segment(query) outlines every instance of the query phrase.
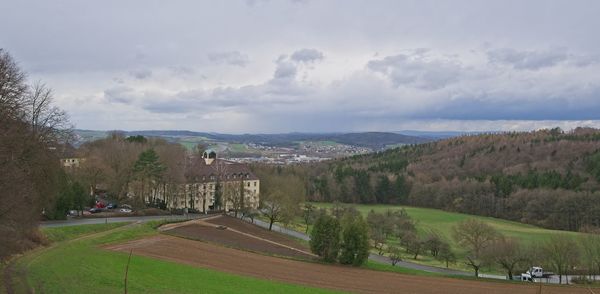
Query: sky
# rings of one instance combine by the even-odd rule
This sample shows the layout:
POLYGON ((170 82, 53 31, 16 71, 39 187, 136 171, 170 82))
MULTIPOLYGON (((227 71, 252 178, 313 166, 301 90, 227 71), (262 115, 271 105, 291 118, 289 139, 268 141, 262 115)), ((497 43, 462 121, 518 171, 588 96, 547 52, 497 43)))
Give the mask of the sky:
POLYGON ((426 131, 519 131, 559 126, 567 130, 579 126, 600 127, 600 1, 503 0, 373 1, 326 0, 154 1, 146 0, 60 1, 0 0, 0 48, 6 49, 27 73, 31 82, 41 81, 53 88, 56 105, 67 111, 76 128, 103 130, 185 130, 232 133, 330 132, 419 130, 426 131))

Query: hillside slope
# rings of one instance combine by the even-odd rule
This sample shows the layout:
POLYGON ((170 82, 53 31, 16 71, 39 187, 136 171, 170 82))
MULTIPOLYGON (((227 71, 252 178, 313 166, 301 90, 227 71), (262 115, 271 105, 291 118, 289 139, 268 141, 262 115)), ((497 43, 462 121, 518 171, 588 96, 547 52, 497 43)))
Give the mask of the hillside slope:
POLYGON ((585 226, 600 226, 600 156, 600 130, 580 128, 566 133, 558 129, 521 133, 485 134, 459 137, 413 146, 408 146, 371 154, 336 160, 302 173, 306 177, 311 199, 318 201, 335 201, 362 203, 396 203, 505 218, 552 228, 578 230, 585 226))

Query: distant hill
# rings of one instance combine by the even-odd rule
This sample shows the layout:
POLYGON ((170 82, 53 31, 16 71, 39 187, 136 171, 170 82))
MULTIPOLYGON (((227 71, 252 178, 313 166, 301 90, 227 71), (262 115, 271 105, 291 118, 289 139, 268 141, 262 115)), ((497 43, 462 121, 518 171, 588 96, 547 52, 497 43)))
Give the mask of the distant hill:
MULTIPOLYGON (((235 143, 251 143, 276 146, 291 146, 295 144, 299 141, 332 141, 337 143, 370 148, 377 150, 383 149, 390 145, 409 144, 418 144, 432 141, 433 139, 387 132, 336 133, 295 133, 273 134, 226 134, 202 132, 196 132, 184 130, 145 130, 141 131, 123 131, 127 135, 140 135, 150 137, 175 138, 184 137, 201 137, 209 140, 220 141, 235 143)), ((107 135, 108 132, 104 131, 76 130, 76 134, 84 141, 97 139, 107 135)))
POLYGON ((488 134, 495 133, 500 133, 502 132, 479 131, 422 131, 408 130, 398 131, 397 133, 406 135, 419 137, 423 138, 440 139, 444 139, 468 135, 488 134))

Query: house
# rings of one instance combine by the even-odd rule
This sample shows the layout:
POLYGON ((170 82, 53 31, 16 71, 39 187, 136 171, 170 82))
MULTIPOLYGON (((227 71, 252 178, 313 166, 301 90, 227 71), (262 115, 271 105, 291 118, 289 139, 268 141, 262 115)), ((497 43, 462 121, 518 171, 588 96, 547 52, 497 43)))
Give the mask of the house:
POLYGON ((259 205, 260 181, 247 165, 217 158, 216 152, 208 150, 202 154, 202 160, 196 160, 186 175, 188 182, 180 187, 162 187, 162 192, 154 193, 155 197, 165 202, 168 208, 183 209, 181 208, 193 209, 202 212, 206 212, 212 210, 223 210, 228 211, 233 209, 252 208, 257 209, 259 205), (217 194, 221 195, 221 201, 218 201, 217 194))
POLYGON ((62 166, 66 168, 78 168, 80 165, 84 160, 84 158, 81 158, 77 156, 75 148, 69 144, 64 144, 66 145, 59 146, 59 148, 53 148, 59 150, 59 155, 62 166))

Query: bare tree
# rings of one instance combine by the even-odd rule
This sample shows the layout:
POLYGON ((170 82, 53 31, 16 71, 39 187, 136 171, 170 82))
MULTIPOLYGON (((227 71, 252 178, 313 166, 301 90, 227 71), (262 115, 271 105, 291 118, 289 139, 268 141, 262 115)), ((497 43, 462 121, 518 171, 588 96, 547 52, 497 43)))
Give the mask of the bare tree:
POLYGON ((314 212, 318 208, 310 203, 305 203, 303 209, 303 214, 302 214, 304 222, 306 226, 305 233, 308 234, 309 229, 309 225, 313 223, 314 220, 316 220, 316 215, 314 212))
POLYGON ((450 267, 449 266, 449 263, 453 263, 456 262, 456 256, 455 254, 448 243, 444 242, 441 246, 439 251, 436 257, 437 260, 445 262, 446 268, 450 267))
POLYGON ((262 195, 261 202, 262 202, 261 209, 262 213, 270 220, 269 229, 271 229, 274 222, 285 222, 290 221, 293 217, 297 215, 300 208, 299 204, 304 201, 304 186, 301 180, 293 176, 281 176, 270 179, 267 179, 263 187, 268 187, 262 195))
POLYGON ((580 239, 580 243, 582 248, 582 259, 586 261, 589 273, 591 276, 592 274, 595 280, 596 274, 600 273, 600 236, 597 231, 593 233, 589 233, 584 236, 580 239))
POLYGON ((69 122, 66 112, 53 105, 53 95, 52 90, 42 83, 38 81, 29 90, 25 101, 27 118, 31 124, 32 136, 45 143, 58 142, 66 142, 70 141, 72 134, 71 132, 72 126, 69 122))
POLYGON ((485 248, 489 246, 499 237, 499 233, 491 226, 481 221, 472 218, 461 222, 456 225, 453 230, 453 238, 462 246, 467 249, 467 253, 465 257, 467 259, 466 264, 473 268, 476 277, 478 277, 479 271, 485 261, 482 258, 482 253, 485 248))
POLYGON ((401 249, 395 246, 389 246, 388 249, 388 255, 390 259, 392 266, 395 266, 398 262, 402 261, 401 249))
MULTIPOLYGON (((562 284, 562 275, 568 275, 569 271, 578 263, 579 255, 579 248, 575 242, 568 236, 564 234, 559 234, 553 236, 543 244, 542 250, 543 250, 546 261, 559 277, 559 284, 562 284)), ((565 282, 568 284, 568 277, 565 282)))
POLYGON ((21 120, 25 113, 25 94, 27 93, 28 87, 26 83, 26 75, 18 66, 12 57, 4 50, 0 47, 0 115, 15 120, 21 120))
POLYGON ((483 250, 483 257, 491 263, 495 263, 501 266, 506 271, 508 279, 512 280, 515 267, 520 263, 525 261, 526 258, 522 247, 517 239, 504 237, 495 240, 483 250))

